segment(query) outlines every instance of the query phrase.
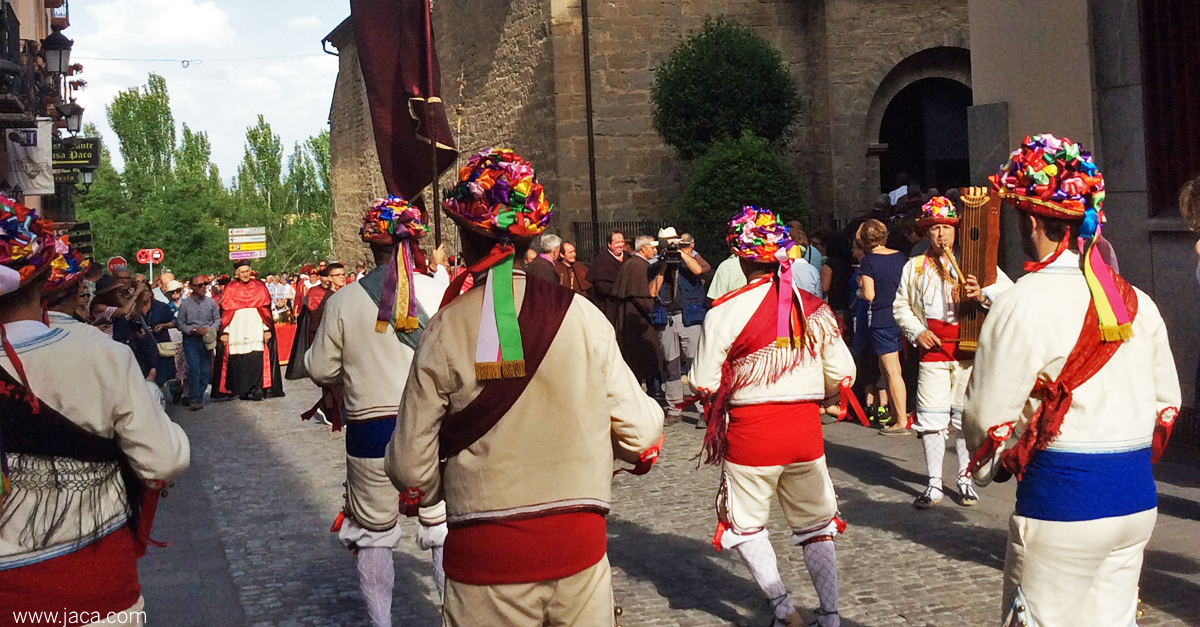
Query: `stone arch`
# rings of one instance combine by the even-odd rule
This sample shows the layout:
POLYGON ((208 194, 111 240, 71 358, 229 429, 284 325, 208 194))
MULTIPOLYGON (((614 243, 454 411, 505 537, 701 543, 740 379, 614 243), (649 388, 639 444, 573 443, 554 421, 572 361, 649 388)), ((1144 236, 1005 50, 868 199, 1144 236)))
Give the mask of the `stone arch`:
POLYGON ((937 47, 920 51, 900 61, 880 80, 872 97, 865 118, 864 136, 868 143, 877 141, 883 116, 892 99, 906 87, 926 78, 944 78, 956 81, 969 88, 971 87, 970 62, 969 50, 957 47, 937 47))
POLYGON ((864 160, 863 201, 874 198, 880 178, 880 162, 877 150, 880 130, 884 114, 893 98, 908 86, 927 78, 947 78, 971 88, 970 56, 965 33, 946 32, 933 34, 895 46, 879 57, 865 74, 865 79, 861 85, 860 97, 853 100, 858 104, 861 123, 861 147, 864 160))

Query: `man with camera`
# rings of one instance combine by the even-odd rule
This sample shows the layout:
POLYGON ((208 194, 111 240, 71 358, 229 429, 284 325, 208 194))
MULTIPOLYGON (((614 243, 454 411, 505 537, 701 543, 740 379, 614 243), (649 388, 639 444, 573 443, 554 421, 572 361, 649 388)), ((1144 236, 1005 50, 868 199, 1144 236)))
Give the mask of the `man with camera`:
POLYGON ((695 358, 705 314, 705 290, 701 277, 712 270, 711 265, 696 251, 693 237, 689 234, 678 235, 672 226, 660 231, 657 237, 664 242, 657 271, 662 285, 657 298, 659 319, 655 321, 660 330, 660 343, 665 369, 664 393, 668 405, 667 420, 670 424, 679 420, 682 412, 677 407, 683 400, 682 370, 681 363, 685 359, 689 362, 695 358))

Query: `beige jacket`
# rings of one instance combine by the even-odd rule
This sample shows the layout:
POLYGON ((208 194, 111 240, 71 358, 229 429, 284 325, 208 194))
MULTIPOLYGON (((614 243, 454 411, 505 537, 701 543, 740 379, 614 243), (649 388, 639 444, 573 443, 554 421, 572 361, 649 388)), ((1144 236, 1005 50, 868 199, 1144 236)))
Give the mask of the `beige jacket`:
MULTIPOLYGON (((188 467, 190 460, 189 440, 181 427, 170 420, 151 391, 154 386, 143 378, 131 349, 103 335, 49 328, 39 322, 23 321, 5 325, 5 329, 27 375, 30 388, 41 401, 90 433, 116 440, 135 473, 143 480, 172 481, 188 467)), ((50 497, 67 510, 67 520, 83 523, 63 525, 44 547, 33 549, 25 523, 0 525, 0 568, 9 568, 35 563, 78 549, 80 538, 109 533, 125 525, 128 519, 124 486, 114 464, 71 462, 69 474, 78 481, 96 485, 96 502, 63 494, 50 497)), ((18 456, 10 454, 15 492, 0 509, 0 518, 17 521, 40 520, 32 515, 33 499, 20 498, 23 484, 47 468, 45 460, 26 458, 16 464, 18 456)), ((0 367, 19 380, 15 368, 4 353, 0 350, 0 367)), ((46 530, 34 528, 33 533, 40 534, 46 530)))
MULTIPOLYGON (((438 435, 444 417, 465 407, 483 388, 475 377, 474 365, 484 289, 470 289, 433 317, 419 345, 400 407, 397 425, 386 453, 386 472, 401 493, 415 487, 423 493, 422 506, 432 505, 444 496, 449 522, 499 520, 514 516, 545 515, 580 506, 607 511, 610 498, 614 456, 631 463, 656 443, 662 433, 663 411, 643 390, 623 360, 610 322, 586 298, 576 295, 542 363, 521 397, 490 432, 439 468, 438 435)), ((519 271, 513 279, 517 311, 523 306, 526 278, 519 271)))

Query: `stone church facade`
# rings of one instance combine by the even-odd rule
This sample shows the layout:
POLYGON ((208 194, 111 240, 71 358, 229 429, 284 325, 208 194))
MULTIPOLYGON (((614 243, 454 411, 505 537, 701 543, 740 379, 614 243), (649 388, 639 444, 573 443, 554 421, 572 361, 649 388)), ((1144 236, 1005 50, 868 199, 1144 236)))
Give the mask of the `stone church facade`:
MULTIPOLYGON (((656 218, 672 203, 682 184, 682 163, 652 128, 650 94, 654 70, 684 37, 700 28, 706 16, 721 14, 753 28, 780 50, 800 85, 804 109, 788 152, 806 186, 804 193, 818 223, 861 215, 881 189, 880 158, 888 152, 879 135, 887 107, 903 89, 926 78, 943 78, 969 89, 970 67, 967 0, 592 0, 586 3, 590 52, 596 210, 599 222, 656 218)), ((442 92, 463 162, 471 153, 493 145, 507 145, 531 160, 557 209, 553 230, 574 238, 573 223, 592 220, 584 52, 584 26, 580 0, 436 0, 433 10, 435 34, 442 71, 442 92)), ((341 65, 331 113, 335 213, 357 213, 381 188, 351 28, 346 23, 327 38, 339 50, 341 65)), ((351 219, 337 220, 343 226, 334 243, 352 244, 351 219)))

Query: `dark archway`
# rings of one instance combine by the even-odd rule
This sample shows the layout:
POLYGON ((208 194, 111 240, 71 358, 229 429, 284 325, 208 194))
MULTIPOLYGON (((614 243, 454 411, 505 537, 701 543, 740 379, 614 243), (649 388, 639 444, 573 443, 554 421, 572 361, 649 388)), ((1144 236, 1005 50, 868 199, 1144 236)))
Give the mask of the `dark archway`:
POLYGON ((879 142, 888 146, 880 156, 880 190, 886 192, 895 188, 898 173, 907 173, 913 183, 919 183, 923 188, 936 187, 941 190, 969 185, 970 176, 967 110, 973 103, 971 88, 953 79, 933 77, 919 80, 905 87, 890 101, 884 113, 880 127, 879 142))

